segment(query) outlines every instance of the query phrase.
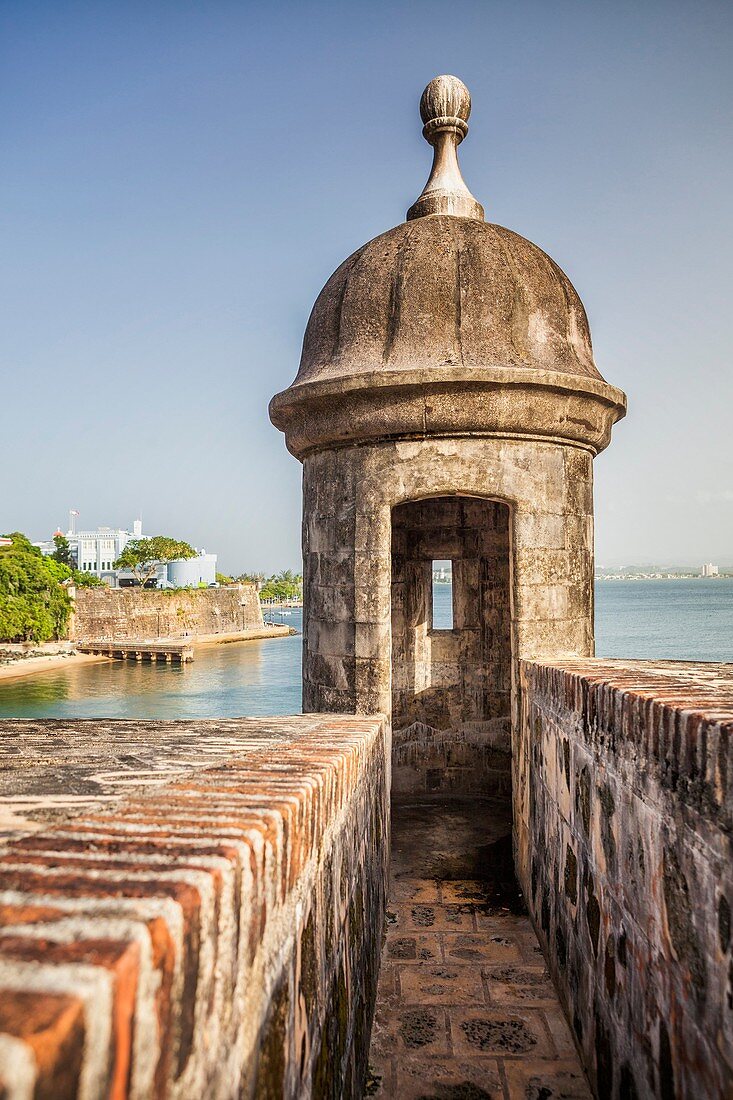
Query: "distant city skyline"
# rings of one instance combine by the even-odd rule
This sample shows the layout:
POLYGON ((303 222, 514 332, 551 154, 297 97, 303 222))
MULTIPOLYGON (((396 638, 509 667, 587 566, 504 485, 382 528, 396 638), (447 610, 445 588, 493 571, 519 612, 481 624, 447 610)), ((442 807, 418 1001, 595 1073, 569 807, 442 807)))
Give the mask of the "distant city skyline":
POLYGON ((470 136, 461 151, 465 177, 488 217, 537 242, 567 271, 588 310, 598 369, 629 396, 629 413, 595 464, 598 563, 733 562, 733 373, 730 369, 731 139, 733 8, 726 3, 456 3, 449 14, 456 32, 447 37, 445 5, 367 4, 215 3, 188 9, 159 3, 110 6, 10 0, 0 10, 0 77, 4 164, 0 193, 5 263, 0 324, 2 490, 0 528, 46 539, 74 506, 87 527, 124 525, 141 513, 147 529, 217 548, 222 571, 299 567, 301 469, 267 419, 267 402, 295 376, 305 322, 323 282, 351 251, 403 219, 427 178, 430 155, 421 137, 417 105, 423 86, 436 73, 451 71, 466 81, 474 97, 470 136))

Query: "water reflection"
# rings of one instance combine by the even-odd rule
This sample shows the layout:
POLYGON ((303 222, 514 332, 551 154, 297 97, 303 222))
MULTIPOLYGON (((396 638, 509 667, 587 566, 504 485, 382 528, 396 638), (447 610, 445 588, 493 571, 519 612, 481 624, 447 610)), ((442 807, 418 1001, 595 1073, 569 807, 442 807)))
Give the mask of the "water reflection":
MULTIPOLYGON (((183 665, 109 661, 65 668, 23 680, 0 683, 0 717, 58 717, 177 718, 259 716, 299 713, 301 709, 300 686, 300 661, 302 638, 297 636, 198 648, 194 662, 183 665)), ((300 614, 295 612, 287 621, 300 631, 300 614)))

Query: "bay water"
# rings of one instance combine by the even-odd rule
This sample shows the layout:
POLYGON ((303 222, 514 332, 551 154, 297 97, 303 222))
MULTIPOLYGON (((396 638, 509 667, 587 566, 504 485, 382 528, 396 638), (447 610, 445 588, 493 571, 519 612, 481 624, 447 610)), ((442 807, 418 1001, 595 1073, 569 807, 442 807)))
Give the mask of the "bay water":
MULTIPOLYGON (((198 648, 194 662, 183 666, 112 661, 63 668, 15 681, 0 682, 0 718, 93 717, 168 719, 284 715, 301 711, 301 633, 294 636, 198 648)), ((601 581, 596 584, 596 649, 598 656, 707 661, 733 661, 733 583, 732 579, 601 581)), ((451 585, 436 585, 435 624, 451 605, 451 585)), ((287 618, 268 613, 269 618, 289 624, 300 632, 302 621, 301 612, 295 608, 287 618)))

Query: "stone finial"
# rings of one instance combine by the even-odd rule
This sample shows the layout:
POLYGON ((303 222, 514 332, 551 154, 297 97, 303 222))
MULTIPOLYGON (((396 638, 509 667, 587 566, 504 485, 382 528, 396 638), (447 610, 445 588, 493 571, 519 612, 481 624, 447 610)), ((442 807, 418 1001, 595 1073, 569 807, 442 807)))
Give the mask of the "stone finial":
POLYGON ((454 76, 443 75, 435 78, 425 88, 420 101, 420 113, 424 124, 423 136, 434 149, 433 163, 430 176, 420 196, 407 212, 407 221, 433 214, 444 214, 484 221, 484 209, 471 194, 462 178, 456 149, 467 133, 471 106, 470 94, 464 83, 454 76))

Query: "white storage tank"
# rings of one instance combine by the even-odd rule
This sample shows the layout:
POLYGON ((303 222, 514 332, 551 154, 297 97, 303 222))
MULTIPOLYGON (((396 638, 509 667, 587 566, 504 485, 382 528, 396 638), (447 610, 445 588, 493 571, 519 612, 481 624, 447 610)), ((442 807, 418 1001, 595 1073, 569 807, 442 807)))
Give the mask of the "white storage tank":
POLYGON ((196 587, 201 584, 212 585, 216 583, 216 571, 217 555, 201 552, 198 556, 188 559, 175 560, 167 564, 167 577, 168 585, 175 587, 196 587))

